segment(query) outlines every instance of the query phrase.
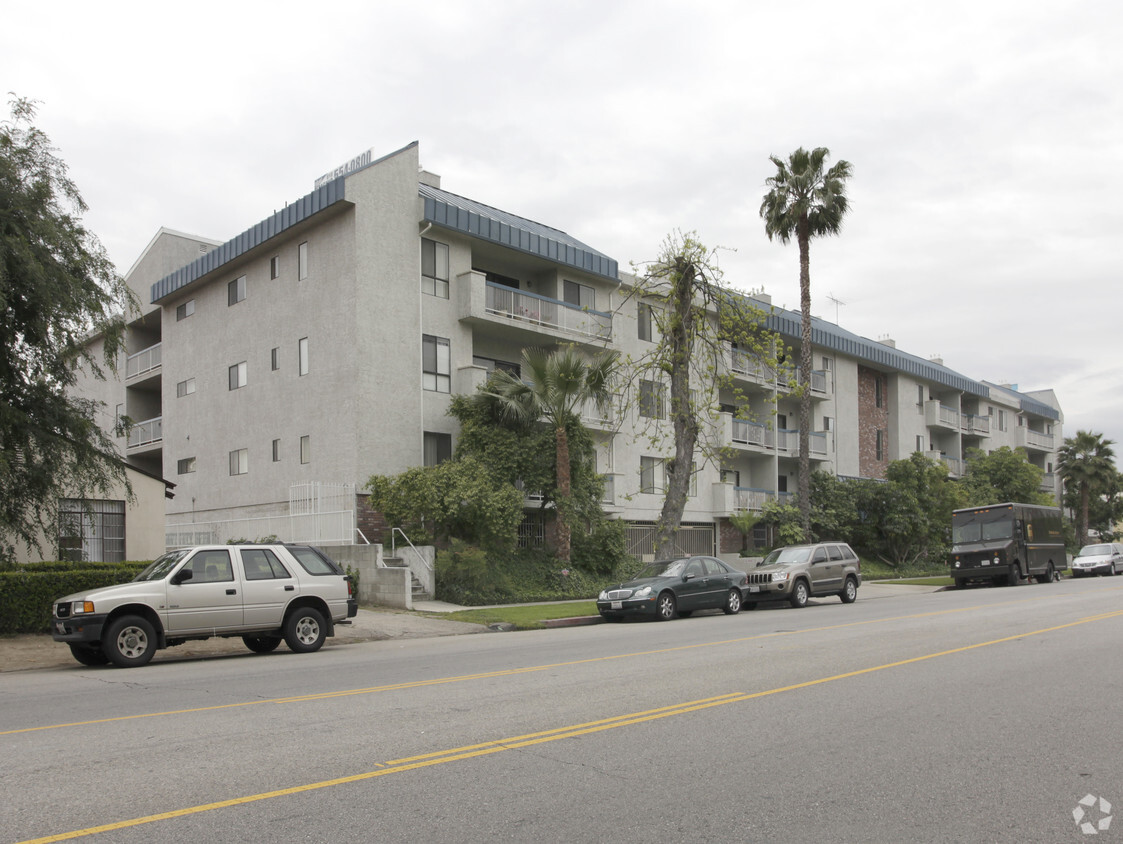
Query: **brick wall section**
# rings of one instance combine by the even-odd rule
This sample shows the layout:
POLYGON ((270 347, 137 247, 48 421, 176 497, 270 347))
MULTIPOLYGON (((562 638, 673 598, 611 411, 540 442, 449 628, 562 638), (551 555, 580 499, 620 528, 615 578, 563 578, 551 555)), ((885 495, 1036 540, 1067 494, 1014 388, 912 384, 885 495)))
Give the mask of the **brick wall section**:
POLYGON ((885 373, 859 366, 858 371, 858 424, 859 468, 861 477, 876 478, 884 478, 888 464, 888 434, 889 426, 888 395, 888 379, 885 373), (877 433, 880 429, 882 433, 882 446, 880 460, 877 454, 877 433), (877 393, 879 380, 881 392, 881 407, 877 407, 877 393))
POLYGON ((369 495, 359 494, 356 497, 356 525, 370 543, 389 543, 389 534, 391 527, 386 521, 381 513, 372 510, 369 505, 369 495))
POLYGON ((726 519, 720 519, 718 522, 718 553, 738 553, 742 549, 743 541, 743 535, 726 519))

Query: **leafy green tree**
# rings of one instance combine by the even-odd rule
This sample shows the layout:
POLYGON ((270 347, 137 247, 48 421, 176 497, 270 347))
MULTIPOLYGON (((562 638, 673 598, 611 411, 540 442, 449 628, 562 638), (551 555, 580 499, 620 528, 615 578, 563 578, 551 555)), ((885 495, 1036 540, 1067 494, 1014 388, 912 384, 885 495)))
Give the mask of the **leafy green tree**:
POLYGON ((761 512, 761 522, 772 527, 776 547, 803 543, 807 541, 807 537, 801 525, 801 516, 800 511, 797 507, 775 500, 769 500, 764 503, 761 512))
POLYGON ((817 541, 838 540, 850 542, 853 530, 858 521, 854 482, 840 479, 832 473, 817 471, 811 474, 810 484, 811 506, 811 519, 813 536, 817 541))
POLYGON ((34 102, 19 98, 11 100, 11 119, 0 123, 0 333, 5 349, 0 365, 0 534, 0 558, 13 554, 16 542, 40 549, 39 534, 54 536, 58 498, 102 498, 127 480, 114 442, 95 422, 100 404, 70 394, 81 366, 104 380, 103 366, 115 372, 117 355, 125 349, 125 312, 136 305, 135 298, 114 268, 99 241, 80 221, 87 207, 46 135, 31 124, 36 111, 34 102), (89 343, 91 335, 101 338, 100 362, 89 343))
POLYGON ((1048 505, 1054 503, 1052 497, 1040 490, 1044 472, 1038 467, 1028 462, 1024 448, 1013 449, 1004 446, 988 454, 980 449, 969 449, 966 456, 966 472, 962 482, 968 496, 967 506, 978 506, 1006 502, 1013 502, 1048 505))
POLYGON ((640 386, 638 405, 649 404, 647 418, 652 421, 645 432, 656 449, 662 445, 666 435, 662 420, 666 414, 670 421, 674 455, 662 462, 666 482, 663 505, 657 523, 654 551, 657 560, 674 555, 674 535, 684 512, 698 455, 705 462, 716 462, 725 452, 725 443, 708 438, 706 432, 722 429, 712 424, 717 418, 719 390, 733 385, 728 361, 733 344, 741 355, 775 371, 782 345, 777 335, 765 327, 767 314, 748 297, 727 288, 713 253, 692 234, 673 234, 664 241, 658 259, 637 269, 629 298, 648 310, 654 325, 650 352, 626 362, 630 380, 640 386), (643 395, 644 381, 654 385, 654 395, 643 395), (662 389, 669 385, 669 406, 664 405, 662 389))
POLYGON ((810 463, 811 394, 808 388, 812 370, 812 346, 809 242, 811 238, 838 234, 850 206, 844 190, 853 170, 849 162, 841 160, 828 170, 824 170, 830 150, 820 147, 808 152, 801 148, 790 154, 787 162, 776 156, 769 157, 777 172, 766 180, 768 190, 758 211, 765 222, 765 232, 770 240, 777 238, 784 244, 795 238, 799 247, 801 312, 801 338, 799 383, 802 389, 800 399, 798 499, 805 533, 811 534, 810 463))
POLYGON ((554 349, 528 348, 523 351, 523 381, 502 370, 495 372, 485 389, 471 396, 472 401, 492 406, 500 417, 517 424, 528 424, 542 420, 550 425, 554 433, 556 461, 557 556, 567 562, 571 553, 571 470, 568 429, 576 419, 578 425, 580 410, 588 401, 606 416, 612 403, 611 380, 618 362, 618 353, 612 350, 601 351, 588 361, 570 345, 554 349))
POLYGON ((372 476, 366 485, 370 506, 383 514, 389 523, 400 527, 416 542, 421 537, 446 546, 454 538, 491 550, 511 551, 517 543, 519 525, 522 519, 522 496, 513 486, 497 482, 486 466, 474 457, 460 460, 446 461, 434 466, 411 468, 396 476, 372 476))
POLYGON ((951 512, 967 504, 964 490, 948 478, 945 466, 916 452, 910 458, 891 462, 886 473, 891 495, 883 524, 885 560, 896 565, 943 560, 950 547, 951 512))
POLYGON ((1074 437, 1066 438, 1058 454, 1058 471, 1064 481, 1066 493, 1074 489, 1078 496, 1077 523, 1077 540, 1081 546, 1087 544, 1089 522, 1090 502, 1093 496, 1101 496, 1110 492, 1118 474, 1114 465, 1113 441, 1105 439, 1103 435, 1087 431, 1078 431, 1074 437))

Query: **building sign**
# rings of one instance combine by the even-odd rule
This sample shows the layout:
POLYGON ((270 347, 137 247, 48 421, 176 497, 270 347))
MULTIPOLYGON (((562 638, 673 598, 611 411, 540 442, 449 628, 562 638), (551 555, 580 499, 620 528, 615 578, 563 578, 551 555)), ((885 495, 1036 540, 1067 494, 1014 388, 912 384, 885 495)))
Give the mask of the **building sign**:
POLYGON ((316 190, 326 183, 331 181, 341 176, 348 175, 370 165, 374 159, 372 148, 351 159, 343 164, 319 177, 313 185, 316 190))

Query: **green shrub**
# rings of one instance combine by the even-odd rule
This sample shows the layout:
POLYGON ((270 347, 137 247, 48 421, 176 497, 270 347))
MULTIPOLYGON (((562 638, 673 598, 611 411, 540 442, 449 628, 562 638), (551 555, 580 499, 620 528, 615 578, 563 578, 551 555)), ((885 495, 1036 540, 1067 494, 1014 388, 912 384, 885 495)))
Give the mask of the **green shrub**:
POLYGON ((50 631, 53 601, 76 592, 128 582, 147 566, 148 562, 114 563, 46 562, 0 570, 0 634, 45 633, 50 631))

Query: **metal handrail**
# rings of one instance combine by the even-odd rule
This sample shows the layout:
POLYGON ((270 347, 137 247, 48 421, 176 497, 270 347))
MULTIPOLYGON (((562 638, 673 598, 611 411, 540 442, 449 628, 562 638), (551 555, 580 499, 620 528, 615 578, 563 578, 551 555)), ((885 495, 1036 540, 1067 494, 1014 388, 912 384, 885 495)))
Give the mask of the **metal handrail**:
POLYGON ((413 550, 417 558, 425 565, 426 569, 431 571, 432 567, 424 557, 420 553, 409 539, 407 535, 399 527, 394 527, 391 532, 392 548, 391 556, 396 558, 396 548, 395 533, 400 533, 413 550))

